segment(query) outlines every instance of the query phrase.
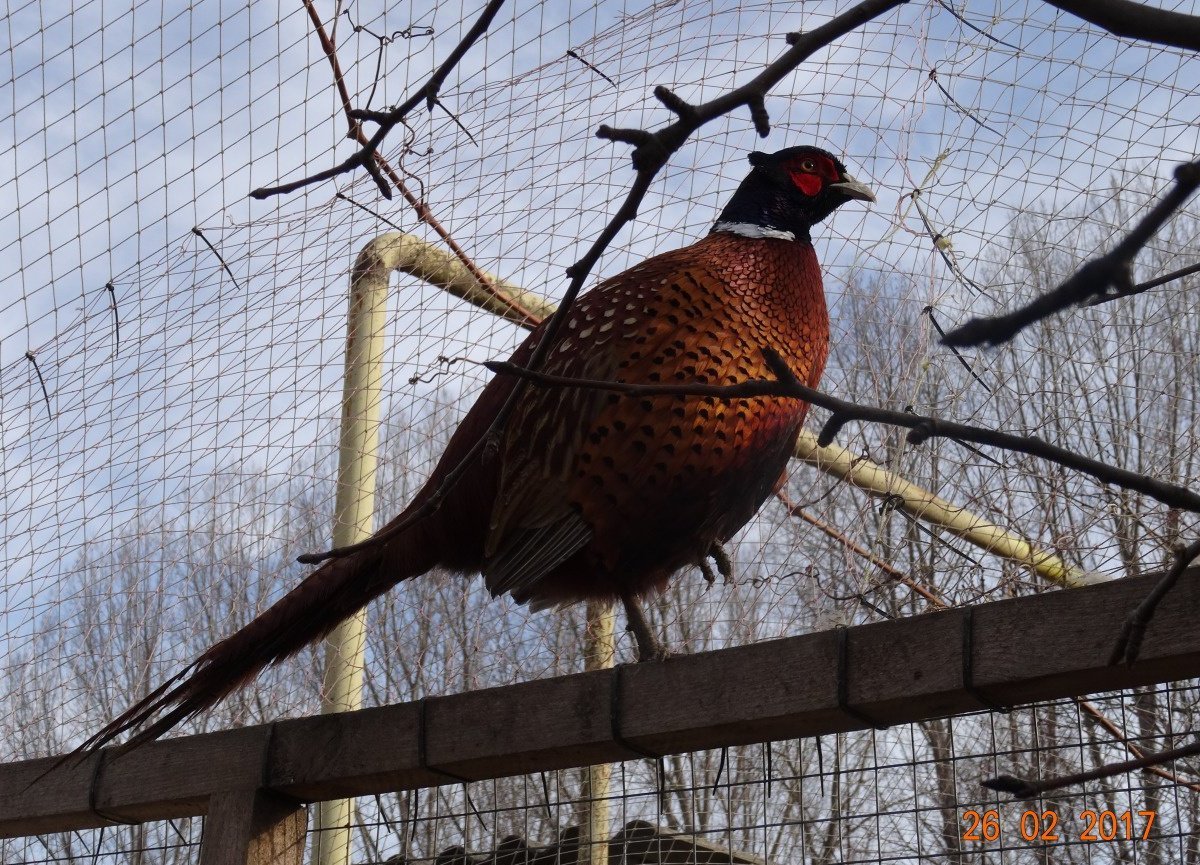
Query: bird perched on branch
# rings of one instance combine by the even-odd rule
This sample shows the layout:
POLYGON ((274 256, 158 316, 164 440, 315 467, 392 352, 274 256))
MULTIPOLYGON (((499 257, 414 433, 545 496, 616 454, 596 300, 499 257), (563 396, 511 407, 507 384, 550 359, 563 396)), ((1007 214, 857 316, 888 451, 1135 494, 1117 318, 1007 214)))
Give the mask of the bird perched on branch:
MULTIPOLYGON (((211 705, 271 665, 327 635, 339 623, 395 584, 437 568, 483 576, 489 589, 539 609, 594 599, 622 600, 642 661, 664 655, 637 605, 639 598, 661 589, 683 567, 700 565, 749 520, 780 481, 808 405, 785 397, 726 399, 677 396, 632 397, 586 388, 525 386, 495 447, 476 447, 518 382, 500 374, 491 380, 454 434, 428 481, 401 515, 354 551, 331 557, 281 600, 103 728, 82 747, 94 749, 135 728, 131 746, 153 738, 211 705), (435 510, 425 507, 447 474, 466 459, 470 462, 435 510)), ((584 293, 570 309, 540 371, 574 379, 669 384, 730 384, 771 377, 762 351, 775 351, 802 382, 816 386, 828 354, 829 320, 810 229, 850 199, 875 200, 834 155, 814 147, 792 147, 773 154, 751 153, 751 169, 705 239, 649 259, 584 293)), ((524 367, 546 328, 542 324, 516 350, 511 362, 524 367)))

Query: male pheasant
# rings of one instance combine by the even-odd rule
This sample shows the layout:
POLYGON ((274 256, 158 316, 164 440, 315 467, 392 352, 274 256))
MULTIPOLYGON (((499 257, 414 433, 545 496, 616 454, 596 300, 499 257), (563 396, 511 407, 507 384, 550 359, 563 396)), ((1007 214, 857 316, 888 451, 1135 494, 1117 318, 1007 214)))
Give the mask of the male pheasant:
MULTIPOLYGON (((143 724, 129 746, 151 739, 213 704, 262 670, 328 634, 339 622, 397 583, 439 567, 466 574, 481 573, 494 596, 504 593, 537 609, 595 598, 623 601, 642 661, 662 654, 638 607, 637 598, 661 589, 680 568, 699 564, 748 521, 779 482, 808 406, 794 399, 632 398, 583 388, 527 386, 501 436, 499 449, 482 447, 437 510, 394 535, 343 557, 328 560, 281 600, 98 732, 82 747, 95 748, 143 724)), ((801 380, 816 386, 828 353, 828 313, 809 229, 849 199, 875 200, 830 152, 808 146, 749 156, 752 168, 706 237, 687 247, 656 256, 600 284, 577 300, 543 366, 544 372, 573 378, 638 382, 730 384, 769 376, 761 350, 776 350, 801 380)), ((455 432, 431 477, 393 524, 407 518, 472 450, 516 385, 511 375, 493 378, 455 432)), ((539 326, 516 351, 511 360, 524 366, 545 329, 539 326)))

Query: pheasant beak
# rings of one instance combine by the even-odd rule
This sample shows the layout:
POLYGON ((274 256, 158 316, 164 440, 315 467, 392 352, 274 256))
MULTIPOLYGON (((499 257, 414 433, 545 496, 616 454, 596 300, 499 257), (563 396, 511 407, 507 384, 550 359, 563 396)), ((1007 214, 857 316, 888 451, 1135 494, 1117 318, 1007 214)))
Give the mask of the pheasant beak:
POLYGON ((870 188, 863 183, 854 179, 850 175, 846 174, 841 182, 830 184, 829 188, 837 190, 850 199, 864 200, 870 202, 875 202, 876 198, 870 188))

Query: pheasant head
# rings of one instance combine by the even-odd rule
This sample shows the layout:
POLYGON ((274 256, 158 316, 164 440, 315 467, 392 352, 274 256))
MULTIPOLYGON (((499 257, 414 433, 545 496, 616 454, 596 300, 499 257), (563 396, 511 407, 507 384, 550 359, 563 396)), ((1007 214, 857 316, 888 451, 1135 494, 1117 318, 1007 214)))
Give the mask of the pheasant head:
POLYGON ((773 237, 790 240, 809 240, 811 227, 825 218, 841 205, 852 199, 874 201, 875 197, 868 187, 848 174, 843 163, 831 153, 811 145, 784 149, 772 154, 753 152, 749 157, 752 169, 722 212, 713 229, 754 237, 773 237))

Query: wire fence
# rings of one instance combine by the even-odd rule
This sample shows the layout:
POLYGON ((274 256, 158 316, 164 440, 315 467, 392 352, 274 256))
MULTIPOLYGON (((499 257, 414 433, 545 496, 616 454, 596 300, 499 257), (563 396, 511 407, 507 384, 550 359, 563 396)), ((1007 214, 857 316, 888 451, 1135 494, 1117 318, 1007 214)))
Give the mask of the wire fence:
MULTIPOLYGON (((305 9, 198 2, 183 10, 152 1, 121 8, 91 0, 66 7, 8 5, 1 69, 4 213, 0 213, 0 564, 0 760, 59 754, 270 603, 307 572, 293 557, 330 545, 348 270, 357 251, 376 234, 398 227, 443 248, 448 234, 477 266, 550 299, 629 187, 628 150, 593 137, 598 124, 656 127, 668 118, 650 92, 663 83, 693 102, 727 91, 782 51, 787 31, 813 29, 835 10, 817 3, 618 2, 510 4, 446 82, 440 108, 414 113, 386 154, 432 219, 356 175, 260 203, 247 191, 325 168, 352 152, 331 69, 305 9)), ((1128 301, 1073 311, 995 351, 954 354, 937 345, 939 331, 1049 287, 1126 228, 1200 146, 1200 62, 1190 52, 1118 39, 1037 1, 961 4, 917 1, 854 32, 801 67, 767 98, 774 131, 763 143, 743 113, 707 125, 657 180, 633 230, 621 234, 595 270, 605 276, 701 236, 747 169, 745 153, 814 141, 837 152, 879 195, 874 209, 844 208, 816 231, 833 317, 834 351, 822 388, 843 397, 1027 432, 1188 487, 1200 480, 1200 315, 1194 275, 1128 301)), ((646 765, 625 765, 614 829, 634 818, 711 837, 767 860, 874 861, 942 855, 1042 856, 1020 839, 1020 806, 985 804, 971 779, 980 761, 1008 754, 1086 757, 1103 724, 1072 704, 943 722, 948 752, 923 725, 823 742, 823 770, 813 742, 780 745, 767 773, 763 748, 730 755, 713 799, 744 797, 750 810, 706 823, 675 810, 712 788, 715 754, 658 789, 646 765), (1002 840, 963 847, 960 819, 969 805, 998 811, 1002 840), (938 765, 950 772, 952 816, 938 797, 938 765)), ((715 586, 683 573, 649 613, 674 650, 688 652, 1046 590, 1045 581, 820 473, 794 468, 782 502, 770 502, 733 544, 733 581, 715 586)), ((849 426, 840 443, 1089 573, 1116 578, 1158 569, 1199 527, 1196 518, 1023 456, 934 442, 915 448, 890 429, 849 426)), ((367 703, 383 703, 581 670, 583 610, 531 614, 469 582, 434 574, 390 592, 368 610, 367 703)), ((524 332, 419 280, 401 278, 389 314, 379 519, 393 516, 427 475, 454 425, 486 378, 477 361, 506 356, 524 332)), ((478 9, 342 1, 314 7, 332 38, 352 104, 376 109, 403 100, 459 40, 478 9)), ((435 814, 390 799, 363 814, 362 855, 431 858, 454 843, 484 857, 509 833, 547 845, 572 821, 571 785, 554 778, 515 781, 522 791, 476 820, 459 792, 439 792, 435 814)), ((1101 793, 1062 800, 1056 858, 1197 861, 1192 788, 1174 783, 1163 795, 1157 842, 1082 843, 1077 815, 1101 793)), ((311 651, 279 667, 185 729, 211 729, 316 711, 320 659, 311 651)), ((199 829, 180 823, 9 849, 5 861, 190 856, 199 829)), ((1193 728, 1191 683, 1096 702, 1113 738, 1177 735, 1193 728)), ((1137 280, 1196 263, 1200 212, 1193 201, 1138 258, 1137 280)), ((1110 790, 1114 815, 1148 803, 1148 780, 1138 776, 1110 790)), ((618 659, 632 659, 632 639, 620 637, 618 659)))
MULTIPOLYGON (((599 800, 607 806, 612 835, 604 838, 612 861, 720 863, 986 861, 1045 862, 1194 862, 1200 849, 1200 784, 1158 770, 1118 775, 1089 786, 1019 802, 982 789, 979 779, 999 773, 1025 774, 1092 768, 1142 751, 1170 748, 1192 736, 1199 695, 1194 685, 1173 685, 1032 705, 1006 713, 986 713, 803 740, 791 740, 615 764, 610 790, 601 800, 587 796, 581 770, 567 770, 361 798, 353 822, 352 862, 558 863, 579 861, 579 823, 599 800), (1107 718, 1135 732, 1128 741, 1107 718)), ((177 863, 197 861, 201 819, 183 819, 0 841, 5 862, 122 861, 177 863)))

